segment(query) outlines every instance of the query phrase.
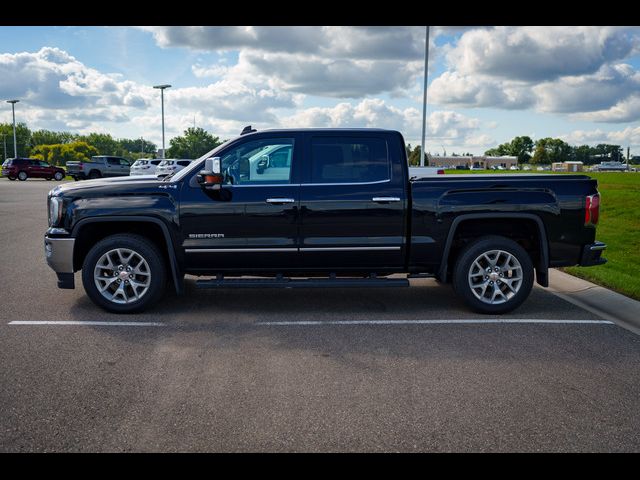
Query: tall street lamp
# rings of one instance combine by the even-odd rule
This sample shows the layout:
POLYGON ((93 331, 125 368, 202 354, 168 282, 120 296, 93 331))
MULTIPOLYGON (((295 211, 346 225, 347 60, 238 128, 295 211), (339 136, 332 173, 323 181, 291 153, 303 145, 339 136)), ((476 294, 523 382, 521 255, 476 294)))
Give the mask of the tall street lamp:
POLYGON ((17 150, 16 133, 15 112, 15 103, 19 103, 19 100, 7 100, 7 103, 11 103, 12 104, 13 124, 13 129, 14 151, 14 158, 17 158, 17 150))
POLYGON ((172 86, 168 84, 164 84, 162 85, 158 85, 153 87, 153 88, 160 89, 161 93, 161 98, 162 120, 162 156, 161 158, 165 159, 165 139, 164 116, 164 89, 169 88, 172 86))
POLYGON ((426 122, 427 98, 428 74, 429 43, 430 26, 426 26, 426 40, 425 51, 424 74, 423 108, 422 129, 421 153, 420 160, 420 166, 425 166, 425 144, 426 122))

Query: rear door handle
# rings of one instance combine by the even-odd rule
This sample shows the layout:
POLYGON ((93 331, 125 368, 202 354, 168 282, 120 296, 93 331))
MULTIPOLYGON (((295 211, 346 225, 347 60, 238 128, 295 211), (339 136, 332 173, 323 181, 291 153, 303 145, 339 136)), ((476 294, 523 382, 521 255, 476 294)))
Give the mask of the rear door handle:
POLYGON ((373 196, 372 201, 378 203, 383 203, 398 202, 402 200, 398 197, 374 197, 373 196))
POLYGON ((284 204, 295 203, 295 199, 289 198, 267 198, 265 203, 274 204, 284 204))

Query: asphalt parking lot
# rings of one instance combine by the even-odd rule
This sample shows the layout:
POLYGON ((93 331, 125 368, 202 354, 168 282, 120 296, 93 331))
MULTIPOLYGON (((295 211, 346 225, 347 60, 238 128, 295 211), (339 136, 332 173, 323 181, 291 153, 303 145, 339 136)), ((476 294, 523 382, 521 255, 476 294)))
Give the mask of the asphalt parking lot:
POLYGON ((45 263, 42 237, 46 228, 46 193, 57 183, 40 180, 10 182, 2 177, 0 181, 0 295, 0 451, 608 451, 640 451, 640 337, 537 287, 523 307, 504 317, 480 317, 467 310, 448 287, 429 280, 416 281, 409 289, 197 290, 192 278, 187 281, 187 295, 178 297, 171 293, 152 310, 135 316, 117 316, 98 309, 86 298, 77 273, 75 290, 58 290, 54 273, 45 263), (61 324, 65 322, 103 321, 109 325, 61 324), (27 321, 55 322, 43 325, 19 323, 27 321))

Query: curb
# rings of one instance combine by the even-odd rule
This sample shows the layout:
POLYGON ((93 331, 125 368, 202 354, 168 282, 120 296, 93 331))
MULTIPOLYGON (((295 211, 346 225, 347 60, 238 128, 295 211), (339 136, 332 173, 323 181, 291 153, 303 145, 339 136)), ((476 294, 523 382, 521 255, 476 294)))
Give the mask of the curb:
POLYGON ((569 302, 615 323, 622 327, 640 335, 640 302, 610 290, 606 288, 576 277, 555 269, 549 269, 550 278, 549 287, 544 289, 569 302))

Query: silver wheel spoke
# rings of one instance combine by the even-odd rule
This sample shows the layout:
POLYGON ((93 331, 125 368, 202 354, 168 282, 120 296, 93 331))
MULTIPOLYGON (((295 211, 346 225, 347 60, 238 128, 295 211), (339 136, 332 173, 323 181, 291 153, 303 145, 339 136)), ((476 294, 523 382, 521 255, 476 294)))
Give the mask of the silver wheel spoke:
POLYGON ((97 262, 94 271, 94 282, 101 295, 111 302, 119 304, 127 304, 139 300, 147 293, 151 283, 151 272, 147 261, 137 252, 128 248, 116 248, 104 253, 97 262))
POLYGON ((471 263, 468 274, 468 283, 475 297, 484 303, 491 304, 501 304, 507 302, 517 294, 522 285, 522 267, 518 259, 511 253, 501 250, 490 250, 482 253, 471 263), (477 281, 482 278, 482 282, 477 281))

